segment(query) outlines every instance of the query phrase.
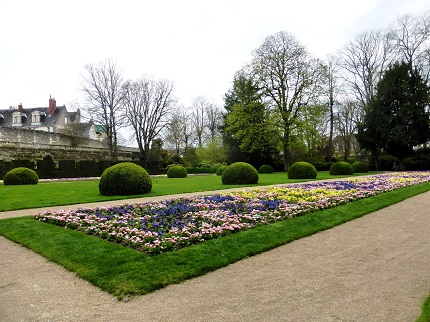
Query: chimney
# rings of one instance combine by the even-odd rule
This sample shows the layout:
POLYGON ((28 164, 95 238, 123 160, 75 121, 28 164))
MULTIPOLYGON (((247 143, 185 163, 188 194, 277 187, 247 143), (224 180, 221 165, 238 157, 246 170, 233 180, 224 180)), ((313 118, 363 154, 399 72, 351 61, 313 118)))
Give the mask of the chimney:
POLYGON ((94 123, 93 119, 91 118, 89 121, 89 125, 91 128, 94 123))
POLYGON ((23 106, 21 102, 18 106, 18 112, 22 113, 23 111, 23 106))
POLYGON ((52 114, 54 111, 56 107, 56 102, 55 98, 51 98, 51 94, 50 96, 49 103, 48 112, 48 116, 52 114))

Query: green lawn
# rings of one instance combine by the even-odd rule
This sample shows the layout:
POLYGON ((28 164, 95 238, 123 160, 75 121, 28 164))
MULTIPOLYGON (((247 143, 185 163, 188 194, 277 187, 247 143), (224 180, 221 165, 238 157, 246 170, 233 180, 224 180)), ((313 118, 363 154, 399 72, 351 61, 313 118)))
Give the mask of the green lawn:
MULTIPOLYGON (((128 199, 149 196, 157 196, 202 191, 219 190, 236 187, 240 187, 240 185, 222 185, 220 176, 212 175, 206 175, 202 176, 190 176, 186 178, 176 178, 158 177, 152 178, 153 182, 153 187, 150 193, 143 195, 121 196, 101 196, 98 189, 98 180, 69 181, 49 182, 40 182, 36 185, 32 185, 10 186, 0 185, 0 211, 67 205, 113 200, 128 199)), ((274 173, 272 174, 260 174, 259 184, 253 186, 277 184, 299 182, 308 180, 288 180, 286 173, 274 173)), ((318 172, 318 179, 338 178, 346 176, 330 176, 328 172, 318 172)))
POLYGON ((29 217, 15 218, 0 220, 0 234, 41 254, 51 261, 58 263, 102 289, 120 298, 126 295, 136 295, 145 294, 173 283, 179 283, 187 279, 201 275, 242 259, 262 252, 362 216, 410 197, 430 190, 430 182, 420 185, 397 190, 354 202, 350 204, 322 211, 233 234, 172 252, 159 255, 153 257, 93 236, 36 221, 29 217))
MULTIPOLYGON (((29 217, 15 218, 0 220, 0 235, 25 246, 74 272, 80 277, 87 280, 102 289, 120 298, 124 296, 145 294, 168 285, 201 275, 242 259, 346 222, 413 196, 430 190, 430 183, 420 185, 398 190, 362 200, 346 205, 265 226, 259 227, 169 253, 152 257, 134 250, 111 243, 93 236, 36 221, 29 217)), ((220 177, 212 176, 193 176, 183 179, 153 178, 153 189, 151 193, 143 196, 108 197, 99 195, 98 180, 40 183, 34 186, 8 186, 0 185, 0 211, 48 206, 72 204, 150 196, 166 195, 189 192, 217 190, 234 187, 222 185, 220 177)), ((259 185, 265 185, 296 182, 305 180, 288 180, 285 173, 261 174, 259 185)), ((416 321, 430 321, 430 294, 422 306, 422 316, 416 321)), ((326 172, 319 172, 318 179, 339 178, 330 175, 326 172)))

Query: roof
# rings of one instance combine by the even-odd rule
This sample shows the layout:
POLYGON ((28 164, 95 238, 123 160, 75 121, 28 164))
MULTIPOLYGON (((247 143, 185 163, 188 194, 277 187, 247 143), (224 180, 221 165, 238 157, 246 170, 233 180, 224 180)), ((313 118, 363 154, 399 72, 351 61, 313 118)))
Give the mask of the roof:
POLYGON ((94 125, 96 133, 107 133, 106 126, 102 125, 94 125))
MULTIPOLYGON (((21 115, 22 117, 22 127, 35 127, 32 124, 32 112, 40 112, 42 117, 40 126, 46 127, 55 125, 58 118, 64 111, 68 114, 67 110, 65 106, 56 106, 56 107, 52 114, 48 116, 48 107, 24 108, 23 107, 21 115)), ((19 109, 13 108, 6 109, 0 110, 0 126, 5 127, 12 127, 13 119, 13 114, 18 112, 19 109)))

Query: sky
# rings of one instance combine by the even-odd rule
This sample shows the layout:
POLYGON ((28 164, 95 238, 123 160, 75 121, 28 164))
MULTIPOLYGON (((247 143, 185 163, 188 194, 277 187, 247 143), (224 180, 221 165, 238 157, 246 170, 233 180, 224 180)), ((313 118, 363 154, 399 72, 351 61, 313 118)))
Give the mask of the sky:
POLYGON ((84 106, 84 97, 81 89, 84 66, 112 59, 120 69, 124 79, 136 79, 143 76, 174 81, 175 94, 181 104, 188 108, 196 97, 203 96, 209 101, 222 106, 224 94, 231 88, 234 73, 250 61, 252 52, 262 44, 265 38, 279 31, 289 31, 315 57, 323 59, 339 50, 361 32, 387 27, 399 17, 406 14, 419 15, 430 11, 430 2, 426 0, 271 0, 258 1, 250 0, 221 0, 213 1, 191 0, 123 0, 119 1, 99 0, 50 1, 46 0, 0 0, 0 110, 23 103, 24 108, 47 106, 50 95, 56 99, 58 105, 66 105, 70 111, 84 106))

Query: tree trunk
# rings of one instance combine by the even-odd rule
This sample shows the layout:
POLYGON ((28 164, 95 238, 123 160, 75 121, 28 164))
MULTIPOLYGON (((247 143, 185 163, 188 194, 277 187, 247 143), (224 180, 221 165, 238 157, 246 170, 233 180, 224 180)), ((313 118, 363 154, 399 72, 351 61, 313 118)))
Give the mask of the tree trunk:
POLYGON ((344 140, 346 140, 344 146, 344 161, 348 162, 351 152, 351 144, 349 136, 344 140))
POLYGON ((284 170, 287 172, 290 166, 290 159, 289 140, 289 129, 284 129, 283 141, 284 165, 284 170))
POLYGON ((394 169, 394 171, 404 171, 405 169, 405 165, 403 161, 403 159, 399 158, 397 158, 398 163, 397 164, 397 169, 394 169))
POLYGON ((371 152, 372 156, 375 166, 375 170, 378 171, 379 171, 379 162, 378 155, 377 151, 373 151, 371 152))

